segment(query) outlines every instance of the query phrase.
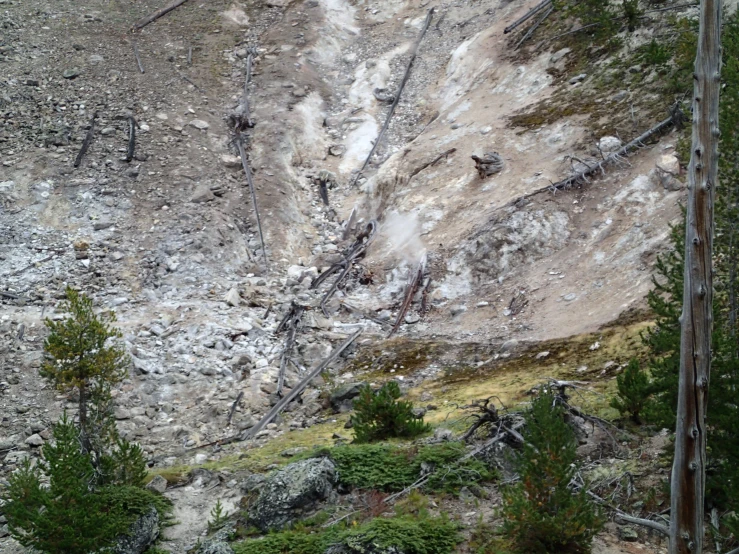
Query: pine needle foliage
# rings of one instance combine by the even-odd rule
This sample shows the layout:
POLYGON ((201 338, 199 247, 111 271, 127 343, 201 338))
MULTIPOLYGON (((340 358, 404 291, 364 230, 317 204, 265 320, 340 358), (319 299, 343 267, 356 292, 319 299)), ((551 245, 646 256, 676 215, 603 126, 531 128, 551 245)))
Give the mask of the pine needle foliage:
POLYGON ((649 377, 645 371, 641 368, 638 360, 632 358, 623 373, 617 376, 617 386, 618 392, 616 397, 612 399, 611 406, 618 410, 623 415, 630 415, 632 421, 637 425, 641 424, 641 413, 642 413, 651 393, 651 382, 649 377))
POLYGON ((355 400, 354 407, 355 413, 351 418, 356 442, 364 443, 382 440, 395 437, 404 438, 412 438, 430 431, 431 427, 413 414, 413 407, 410 402, 397 400, 402 396, 399 386, 396 382, 392 381, 382 386, 375 394, 367 384, 362 387, 359 397, 355 400))
POLYGON ((28 461, 9 477, 7 487, 2 491, 3 509, 11 534, 22 544, 50 554, 88 554, 112 545, 119 536, 125 533, 136 518, 155 507, 164 515, 170 506, 166 499, 141 488, 124 485, 95 487, 97 469, 93 465, 91 456, 81 448, 80 430, 65 415, 53 428, 53 441, 43 446, 43 458, 35 468, 28 461), (41 484, 48 479, 48 486, 41 484))
POLYGON ((518 551, 529 554, 550 553, 589 553, 593 537, 603 525, 603 520, 597 507, 590 501, 584 487, 578 492, 571 490, 570 485, 577 471, 576 458, 577 441, 573 430, 565 421, 563 408, 555 403, 555 397, 549 393, 543 393, 536 398, 526 416, 525 443, 522 452, 515 460, 515 465, 520 481, 503 491, 503 515, 505 519, 503 530, 514 543, 518 551))
POLYGON ((112 325, 116 320, 114 313, 96 315, 91 298, 69 287, 65 291, 65 300, 61 305, 61 310, 68 313, 68 317, 57 321, 47 318, 44 322, 50 333, 44 344, 45 358, 39 373, 54 384, 60 391, 65 392, 75 389, 79 392, 79 421, 85 447, 92 448, 89 444, 96 435, 99 439, 109 428, 106 423, 105 413, 110 402, 110 388, 124 379, 128 360, 124 350, 112 342, 122 337, 119 330, 112 325), (88 426, 89 403, 94 403, 93 411, 96 416, 88 426), (100 427, 93 430, 89 427, 100 427))

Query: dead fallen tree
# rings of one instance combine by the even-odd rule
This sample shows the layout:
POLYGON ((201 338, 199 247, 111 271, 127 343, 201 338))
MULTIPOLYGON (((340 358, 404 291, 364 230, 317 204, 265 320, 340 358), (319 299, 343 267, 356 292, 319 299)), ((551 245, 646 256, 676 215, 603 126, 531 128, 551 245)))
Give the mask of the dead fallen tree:
POLYGON ((520 48, 523 43, 531 37, 536 30, 549 16, 554 10, 554 6, 550 4, 548 9, 544 13, 527 31, 523 36, 516 44, 514 48, 516 49, 520 48))
POLYGON ((644 146, 644 142, 653 136, 664 131, 672 126, 680 128, 685 118, 678 101, 670 110, 670 116, 657 124, 603 159, 560 181, 533 191, 514 200, 511 204, 515 203, 522 199, 528 198, 548 191, 555 192, 577 184, 589 182, 588 178, 599 172, 604 175, 606 167, 623 161, 632 150, 644 146))
POLYGON ((137 21, 132 27, 132 31, 138 31, 144 28, 144 27, 160 18, 188 1, 189 0, 176 0, 164 8, 163 8, 137 21))
POLYGON ((305 307, 300 305, 293 301, 289 311, 278 326, 276 332, 287 331, 287 336, 280 360, 280 367, 278 375, 277 392, 278 397, 282 397, 284 382, 284 378, 288 362, 293 351, 300 322, 305 311, 305 307))
POLYGON ((244 432, 240 440, 244 440, 254 437, 270 422, 293 400, 301 393, 310 382, 330 365, 334 361, 356 340, 364 329, 359 329, 337 348, 332 352, 330 356, 309 372, 291 391, 288 395, 284 397, 253 427, 244 432))
POLYGON ((434 12, 434 8, 430 8, 428 12, 420 34, 410 53, 410 57, 404 74, 396 94, 385 121, 368 155, 359 171, 355 175, 351 185, 355 185, 361 175, 366 168, 375 152, 381 142, 383 137, 389 126, 392 117, 398 105, 403 91, 407 83, 421 43, 430 25, 434 12))
POLYGON ((418 267, 411 275, 406 289, 405 296, 394 325, 389 333, 387 338, 390 338, 400 327, 409 309, 415 295, 422 284, 425 270, 426 256, 424 255, 418 265, 418 267))
POLYGON ((128 116, 129 132, 129 137, 127 150, 126 161, 129 162, 134 158, 135 146, 135 134, 136 122, 133 116, 128 116))
POLYGON ((258 207, 255 190, 252 177, 252 173, 248 161, 242 139, 240 133, 235 140, 241 159, 243 168, 245 173, 251 197, 259 234, 265 266, 268 266, 268 260, 262 227, 258 207))
POLYGON ((94 135, 95 121, 97 117, 97 112, 94 112, 90 123, 90 127, 86 135, 80 150, 77 156, 73 165, 76 169, 80 165, 83 157, 87 151, 92 141, 94 135))
POLYGON ((355 261, 364 256, 367 248, 374 238, 378 229, 378 223, 373 219, 358 236, 354 243, 350 246, 343 260, 336 263, 314 280, 310 288, 314 289, 336 272, 342 271, 329 289, 324 295, 321 301, 320 306, 324 314, 327 314, 326 305, 337 289, 347 276, 352 268, 355 261))
POLYGON ((525 14, 504 29, 504 34, 507 34, 514 30, 535 15, 552 4, 551 0, 543 0, 543 1, 530 10, 525 14))

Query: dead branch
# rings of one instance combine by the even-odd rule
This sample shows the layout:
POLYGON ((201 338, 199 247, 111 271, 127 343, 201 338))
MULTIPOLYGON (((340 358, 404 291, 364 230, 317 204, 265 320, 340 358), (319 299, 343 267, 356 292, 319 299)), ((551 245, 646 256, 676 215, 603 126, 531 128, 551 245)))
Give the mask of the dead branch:
POLYGON ((380 143, 389 126, 392 117, 398 105, 403 91, 408 81, 413 64, 417 56, 418 50, 423 39, 430 25, 434 12, 434 8, 430 8, 428 12, 421 32, 411 51, 410 57, 403 77, 387 116, 385 122, 378 135, 368 155, 358 173, 357 172, 351 184, 353 187, 366 168, 380 143))
POLYGON ((240 391, 237 397, 233 403, 231 407, 227 421, 227 426, 230 426, 231 422, 233 416, 237 406, 243 397, 245 392, 241 391, 240 391))
POLYGON ((616 515, 616 517, 630 523, 643 526, 657 531, 669 537, 669 532, 668 527, 664 525, 654 521, 646 519, 634 517, 624 513, 619 510, 616 515))
POLYGON ((3 297, 10 299, 16 300, 21 298, 21 296, 5 291, 0 291, 0 296, 3 297))
POLYGON ((577 183, 586 182, 588 177, 599 170, 604 174, 606 166, 616 162, 632 150, 642 145, 644 141, 648 139, 654 135, 663 131, 672 125, 678 125, 684 116, 680 110, 672 108, 670 117, 665 119, 625 145, 618 150, 607 157, 603 160, 592 166, 556 183, 543 187, 516 199, 512 204, 526 198, 530 198, 543 192, 561 190, 569 187, 577 183))
POLYGON ((240 134, 237 134, 236 140, 236 144, 240 154, 243 168, 245 173, 251 196, 253 208, 254 210, 264 258, 265 266, 268 266, 268 261, 266 248, 259 213, 256 196, 255 189, 253 184, 252 175, 246 155, 242 139, 240 134))
POLYGON ((504 34, 507 34, 514 30, 522 24, 524 23, 543 9, 551 5, 551 0, 543 0, 543 1, 530 10, 525 14, 504 29, 504 34))
POLYGON ((492 424, 498 423, 500 419, 499 416, 498 411, 494 404, 490 405, 491 400, 495 397, 489 397, 485 399, 475 401, 470 405, 465 408, 476 408, 480 413, 471 414, 476 420, 468 430, 460 439, 461 441, 465 442, 470 439, 479 428, 484 425, 489 423, 492 424))
POLYGON ((404 319, 409 309, 413 299, 420 286, 422 283, 426 260, 426 256, 424 255, 420 262, 416 271, 412 274, 406 289, 404 301, 399 311, 394 325, 389 333, 387 338, 389 338, 398 330, 404 319))
POLYGON ((427 168, 434 165, 439 162, 443 158, 445 158, 456 151, 456 148, 451 148, 438 155, 432 160, 428 162, 423 164, 415 169, 411 173, 408 179, 409 181, 416 175, 427 168))
MULTIPOLYGON (((339 262, 333 266, 325 273, 338 271, 339 267, 343 267, 342 272, 322 298, 320 305, 323 312, 327 314, 325 306, 348 274, 352 267, 354 262, 365 254, 366 250, 373 240, 376 234, 378 227, 376 220, 371 220, 363 231, 358 235, 356 240, 350 247, 343 261, 339 262)), ((311 288, 315 288, 321 276, 311 285, 311 288)))
POLYGON ((188 48, 187 60, 187 64, 190 65, 192 65, 192 55, 193 49, 191 44, 188 48))
POLYGON ((140 58, 137 43, 134 39, 133 44, 133 49, 136 61, 140 71, 142 74, 146 72, 145 71, 142 63, 140 58))
POLYGON ((389 326, 390 323, 373 316, 367 312, 356 307, 350 304, 343 300, 340 300, 341 305, 348 309, 348 310, 358 314, 365 318, 370 320, 382 326, 389 326))
POLYGON ((305 307, 298 304, 293 301, 289 313, 288 311, 289 318, 284 327, 287 327, 287 336, 283 350, 281 354, 280 367, 278 377, 277 390, 276 392, 279 397, 282 397, 285 373, 288 361, 294 348, 297 332, 299 328, 300 321, 305 311, 305 307))
POLYGON ((181 5, 189 0, 176 0, 164 8, 163 8, 153 13, 148 16, 141 19, 132 26, 132 31, 138 31, 142 29, 149 24, 155 21, 181 5))
POLYGON ((97 117, 97 111, 95 111, 91 119, 90 126, 88 130, 80 150, 77 156, 73 165, 75 168, 79 167, 83 157, 87 151, 92 141, 94 133, 95 120, 97 117))
POLYGON ((331 353, 332 354, 307 374, 291 391, 288 395, 284 397, 253 427, 241 435, 243 440, 253 437, 260 431, 286 407, 288 403, 297 397, 310 382, 335 360, 353 343, 363 330, 360 328, 341 345, 331 353))
POLYGON ((129 162, 133 159, 134 155, 135 147, 135 134, 136 122, 133 116, 128 116, 129 130, 129 136, 127 152, 126 161, 129 162))
POLYGON ((517 49, 527 40, 531 37, 536 30, 549 16, 554 10, 554 6, 550 5, 546 12, 531 26, 523 36, 516 44, 514 48, 517 49))

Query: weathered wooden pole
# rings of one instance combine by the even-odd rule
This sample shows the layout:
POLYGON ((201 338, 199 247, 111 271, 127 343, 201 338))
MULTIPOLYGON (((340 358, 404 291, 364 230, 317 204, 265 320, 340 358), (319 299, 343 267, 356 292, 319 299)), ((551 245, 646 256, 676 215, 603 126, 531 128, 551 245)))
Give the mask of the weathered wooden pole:
POLYGON ((681 318, 681 353, 674 461, 671 480, 670 554, 701 554, 704 534, 704 508, 706 441, 705 421, 710 370, 712 317, 713 195, 718 180, 719 102, 721 58, 720 36, 722 13, 722 0, 701 0, 697 52, 695 64, 691 158, 688 170, 688 182, 683 307, 681 318))

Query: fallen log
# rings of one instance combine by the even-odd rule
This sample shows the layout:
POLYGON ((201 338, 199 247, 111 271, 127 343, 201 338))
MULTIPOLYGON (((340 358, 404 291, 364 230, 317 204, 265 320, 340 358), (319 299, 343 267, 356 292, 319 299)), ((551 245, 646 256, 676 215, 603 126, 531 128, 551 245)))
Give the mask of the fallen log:
POLYGON ((530 10, 525 14, 504 29, 504 34, 507 34, 514 30, 522 24, 524 23, 543 9, 551 5, 551 0, 543 0, 543 1, 530 10))
POLYGON ((367 157, 358 173, 356 173, 351 185, 354 186, 366 168, 380 143, 389 126, 392 117, 399 103, 403 91, 408 81, 413 64, 416 58, 421 43, 430 25, 434 12, 434 8, 430 8, 428 12, 421 32, 416 42, 412 48, 410 57, 405 72, 385 121, 367 157))
POLYGON ((245 432, 241 436, 241 440, 252 438, 260 431, 286 407, 288 403, 297 397, 313 379, 321 373, 331 363, 337 358, 356 340, 364 329, 359 329, 352 335, 341 345, 331 353, 332 354, 307 374, 291 391, 288 395, 284 397, 253 427, 245 432))
POLYGON ((254 185, 253 186, 252 174, 249 166, 241 136, 238 133, 236 139, 236 144, 240 154, 243 168, 245 173, 251 196, 253 208, 255 213, 262 249, 265 266, 268 266, 268 261, 266 249, 261 223, 257 202, 254 185))
POLYGON ((423 275, 425 268, 426 257, 424 255, 418 266, 417 270, 412 274, 406 289, 404 300, 395 322, 387 338, 390 338, 398 330, 404 319, 410 307, 414 296, 418 290, 423 280, 423 275))
POLYGON ((324 314, 328 316, 325 306, 340 285, 346 277, 353 266, 354 261, 363 256, 367 248, 374 238, 378 228, 377 222, 373 219, 366 227, 364 231, 358 235, 357 239, 350 248, 343 262, 338 262, 345 267, 336 280, 325 294, 321 301, 320 306, 324 314))
POLYGON ((382 326, 390 326, 390 323, 388 321, 384 321, 376 317, 375 317, 363 310, 350 304, 343 300, 340 300, 341 305, 348 309, 350 311, 358 314, 365 318, 378 324, 382 326))
POLYGON ((244 395, 244 391, 240 391, 237 397, 233 403, 230 410, 227 422, 227 426, 230 426, 235 410, 244 395))
POLYGON ((288 361, 293 351, 300 322, 305 311, 305 307, 293 302, 289 314, 289 319, 285 326, 287 329, 287 336, 283 350, 281 354, 280 367, 278 377, 277 389, 276 393, 281 398, 283 394, 284 378, 288 361))
POLYGON ((581 182, 587 182, 587 177, 599 170, 601 173, 605 174, 605 166, 615 163, 620 160, 632 150, 642 145, 644 141, 656 134, 663 131, 672 125, 681 126, 684 115, 677 105, 671 111, 670 117, 665 119, 605 158, 597 163, 562 180, 545 187, 535 190, 512 201, 508 204, 513 204, 523 199, 537 195, 543 192, 561 190, 581 182))
POLYGON ((132 26, 132 31, 138 31, 142 29, 149 24, 155 21, 181 5, 189 0, 176 0, 164 8, 163 8, 153 13, 148 16, 141 19, 132 26))
POLYGON ((527 40, 531 37, 536 30, 549 16, 554 10, 554 6, 550 4, 549 8, 545 12, 527 31, 523 36, 516 44, 514 48, 517 49, 527 40))
POLYGON ((135 134, 136 122, 133 116, 128 116, 129 130, 129 136, 127 152, 126 161, 129 162, 133 159, 134 155, 135 147, 135 134))
POLYGON ((408 181, 425 169, 436 164, 443 158, 445 158, 456 151, 456 148, 451 148, 438 155, 432 160, 428 162, 423 164, 412 171, 408 179, 408 181))
POLYGON ((90 127, 86 135, 80 150, 77 156, 73 165, 76 169, 80 165, 83 157, 87 151, 92 141, 94 133, 95 120, 98 114, 94 112, 90 123, 90 127))

